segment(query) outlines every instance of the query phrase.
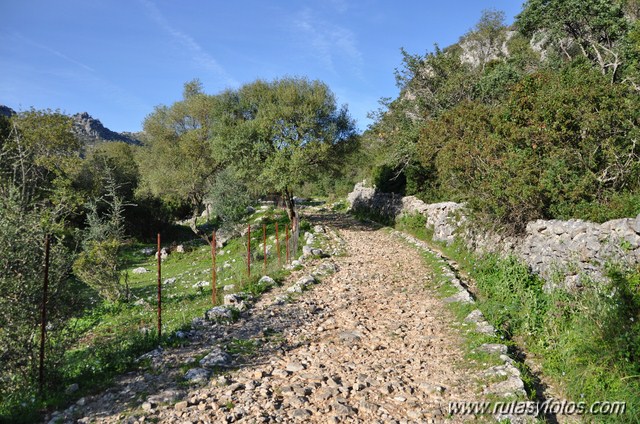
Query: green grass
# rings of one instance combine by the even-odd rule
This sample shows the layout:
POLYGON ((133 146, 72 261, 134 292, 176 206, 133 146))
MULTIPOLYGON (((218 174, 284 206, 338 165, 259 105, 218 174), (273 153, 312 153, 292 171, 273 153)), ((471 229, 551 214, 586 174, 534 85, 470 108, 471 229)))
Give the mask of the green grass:
POLYGON ((331 205, 331 210, 335 212, 338 212, 343 213, 348 211, 349 205, 347 201, 345 200, 339 200, 337 201, 331 205))
MULTIPOLYGON (((513 257, 499 257, 495 255, 478 256, 470 252, 459 242, 448 245, 432 242, 476 282, 477 306, 507 344, 517 343, 542 365, 543 374, 562 390, 561 395, 570 400, 591 403, 598 401, 624 401, 627 406, 625 415, 613 416, 602 415, 582 418, 591 422, 640 422, 640 269, 626 269, 611 265, 608 271, 609 281, 588 281, 580 291, 570 293, 562 290, 546 293, 543 289, 543 281, 529 272, 528 268, 513 257)), ((397 227, 429 242, 431 237, 420 218, 406 217, 401 220, 397 227)), ((526 367, 520 364, 523 380, 531 391, 535 379, 526 367)), ((435 282, 440 281, 438 259, 434 256, 426 260, 435 269, 435 282)), ((458 318, 468 312, 465 306, 452 306, 458 318)), ((440 285, 439 290, 444 297, 448 294, 446 286, 440 285)), ((481 342, 471 340, 471 345, 481 342)))
POLYGON ((249 339, 233 339, 227 344, 226 348, 226 352, 232 355, 249 356, 255 353, 260 345, 260 341, 249 339))
MULTIPOLYGON (((149 367, 148 361, 135 362, 136 358, 160 345, 169 346, 184 345, 189 341, 174 336, 176 331, 190 329, 191 321, 197 317, 203 318, 205 311, 212 307, 211 291, 211 257, 210 246, 197 238, 185 227, 172 227, 170 235, 164 238, 163 246, 183 244, 188 248, 185 253, 172 253, 162 263, 162 340, 157 339, 157 263, 154 255, 148 256, 140 251, 147 246, 155 249, 155 244, 128 243, 120 252, 126 268, 124 272, 130 291, 130 300, 111 303, 97 300, 94 306, 71 323, 78 336, 77 343, 66 352, 62 366, 50 379, 50 389, 43 399, 21 407, 18 401, 0 401, 0 422, 38 422, 38 409, 63 407, 66 403, 78 397, 94 393, 107 387, 115 376, 133 369, 149 367), (74 395, 65 395, 64 388, 75 382, 81 387, 74 395), (143 266, 149 272, 135 275, 131 270, 143 266), (202 280, 210 283, 204 287, 194 286, 202 280), (164 284, 166 280, 175 278, 175 282, 164 284)), ((217 304, 221 304, 224 294, 242 291, 258 296, 270 289, 269 285, 257 282, 262 275, 268 275, 280 284, 290 272, 282 268, 285 264, 285 225, 289 220, 284 212, 271 209, 257 211, 244 222, 252 224, 251 241, 252 251, 251 278, 247 274, 247 260, 246 237, 232 240, 217 253, 217 304), (267 266, 265 270, 260 244, 263 240, 262 222, 266 224, 267 245, 272 245, 272 254, 267 257, 267 266), (275 247, 275 222, 279 225, 281 262, 279 265, 275 247), (226 285, 234 285, 233 291, 222 291, 226 285)), ((247 355, 256 346, 238 340, 231 348, 247 355)))
POLYGON ((421 214, 412 214, 410 215, 402 215, 395 223, 395 228, 405 232, 410 233, 415 237, 425 241, 427 240, 431 240, 434 232, 426 226, 426 217, 421 214))

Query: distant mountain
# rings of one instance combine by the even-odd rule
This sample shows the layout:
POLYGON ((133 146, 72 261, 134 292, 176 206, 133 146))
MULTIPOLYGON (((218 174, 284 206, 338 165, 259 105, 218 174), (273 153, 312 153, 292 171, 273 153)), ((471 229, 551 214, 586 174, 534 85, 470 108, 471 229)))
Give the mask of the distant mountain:
MULTIPOLYGON (((121 133, 115 132, 103 126, 100 120, 94 118, 86 112, 82 112, 71 116, 73 123, 73 130, 77 137, 86 145, 93 145, 107 141, 118 141, 137 145, 141 144, 140 137, 140 133, 123 132, 121 133)), ((0 116, 10 117, 16 114, 14 110, 4 105, 0 105, 0 116)))
POLYGON ((0 105, 0 116, 10 117, 16 114, 16 112, 12 109, 6 106, 2 105, 0 105))
POLYGON ((118 141, 137 145, 141 144, 137 134, 128 132, 118 133, 104 127, 100 120, 94 118, 86 112, 82 112, 72 116, 74 132, 80 140, 89 145, 94 145, 100 142, 107 141, 118 141))

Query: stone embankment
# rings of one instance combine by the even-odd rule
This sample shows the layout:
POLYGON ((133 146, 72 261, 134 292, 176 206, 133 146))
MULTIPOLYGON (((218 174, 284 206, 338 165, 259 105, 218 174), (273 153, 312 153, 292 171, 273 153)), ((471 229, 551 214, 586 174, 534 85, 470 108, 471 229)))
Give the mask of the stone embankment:
POLYGON ((448 202, 427 204, 412 196, 403 197, 395 194, 383 193, 359 183, 349 195, 348 200, 352 210, 369 212, 387 219, 395 219, 404 214, 422 214, 426 219, 426 226, 433 230, 433 240, 450 243, 458 236, 473 250, 516 255, 534 271, 547 281, 545 288, 550 289, 559 286, 571 288, 581 285, 581 276, 587 276, 600 281, 603 277, 605 266, 609 261, 634 266, 640 264, 640 216, 613 220, 600 224, 579 220, 538 220, 528 223, 525 234, 519 237, 506 237, 478 231, 469 224, 463 204, 448 202))
MULTIPOLYGON (((239 320, 234 322, 212 311, 204 318, 195 320, 192 329, 180 335, 186 341, 182 347, 157 349, 140 358, 140 369, 121 377, 112 388, 102 393, 81 399, 68 409, 49 418, 53 422, 141 423, 146 422, 179 423, 261 422, 450 423, 467 421, 469 417, 448 414, 449 401, 480 401, 491 397, 523 394, 523 385, 517 370, 506 356, 506 345, 489 345, 484 347, 501 359, 497 368, 484 364, 469 365, 465 360, 464 335, 471 328, 490 331, 480 314, 470 315, 465 323, 457 322, 445 303, 449 301, 473 301, 460 284, 459 299, 440 300, 434 291, 429 270, 418 251, 386 230, 361 224, 345 216, 324 216, 311 217, 317 223, 314 237, 306 238, 332 255, 307 255, 302 261, 303 269, 295 270, 282 287, 277 287, 256 300, 242 295, 229 296, 229 303, 245 302, 239 320)), ((449 271, 448 279, 460 281, 449 271)))

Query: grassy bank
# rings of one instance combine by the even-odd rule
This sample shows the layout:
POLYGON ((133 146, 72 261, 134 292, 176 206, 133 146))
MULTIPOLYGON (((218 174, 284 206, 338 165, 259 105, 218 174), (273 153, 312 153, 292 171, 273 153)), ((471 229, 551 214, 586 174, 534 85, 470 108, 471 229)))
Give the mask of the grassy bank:
MULTIPOLYGON (((42 410, 62 408, 72 400, 98 392, 109 386, 115 377, 130 370, 146 366, 135 362, 137 357, 159 346, 172 346, 189 343, 186 339, 175 336, 177 331, 189 328, 193 319, 204 317, 205 312, 212 307, 211 270, 211 247, 188 231, 175 231, 163 238, 163 246, 182 244, 186 248, 184 253, 173 252, 162 263, 162 339, 157 338, 157 280, 155 255, 144 254, 143 249, 148 247, 155 253, 155 246, 132 243, 120 253, 127 263, 122 275, 129 288, 129 300, 114 302, 101 301, 88 287, 82 296, 93 296, 95 305, 73 320, 69 326, 74 343, 59 360, 60 365, 47 371, 45 392, 42 397, 35 391, 27 395, 19 392, 14 399, 0 399, 0 423, 40 422, 42 410), (77 383, 78 390, 67 394, 65 388, 77 383), (133 273, 135 268, 144 268, 147 272, 133 273)), ((217 254, 217 305, 222 303, 224 294, 245 291, 257 296, 267 290, 267 286, 258 283, 260 276, 267 274, 279 284, 289 273, 280 266, 285 264, 286 249, 284 228, 288 220, 284 212, 270 209, 254 213, 245 224, 252 223, 251 243, 252 253, 251 277, 247 277, 247 263, 246 236, 230 240, 217 254), (267 244, 270 248, 265 271, 262 252, 263 222, 267 230, 267 244), (279 263, 275 245, 275 222, 279 225, 281 265, 279 263)), ((305 228, 309 228, 309 223, 303 222, 305 228)))
POLYGON ((594 422, 640 422, 640 271, 612 265, 608 268, 609 281, 588 281, 580 291, 569 293, 560 289, 547 294, 542 288, 544 282, 529 272, 529 268, 513 257, 501 258, 495 255, 479 256, 469 251, 459 242, 448 246, 433 242, 422 215, 401 218, 395 227, 432 243, 447 256, 458 263, 461 271, 469 275, 475 283, 477 306, 502 337, 518 346, 529 355, 530 359, 541 367, 543 375, 561 390, 557 395, 576 402, 585 402, 587 406, 599 401, 626 402, 626 412, 622 415, 600 415, 583 417, 594 422))

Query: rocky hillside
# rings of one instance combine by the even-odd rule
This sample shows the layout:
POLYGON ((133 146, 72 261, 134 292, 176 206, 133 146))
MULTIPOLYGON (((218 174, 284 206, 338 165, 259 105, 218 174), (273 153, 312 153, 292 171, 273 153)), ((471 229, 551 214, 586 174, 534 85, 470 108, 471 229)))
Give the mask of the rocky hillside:
MULTIPOLYGON (((101 142, 110 141, 118 141, 136 145, 141 144, 139 133, 122 132, 122 133, 115 132, 105 127, 100 120, 94 118, 86 112, 82 112, 71 116, 73 123, 73 128, 74 132, 81 141, 87 145, 94 145, 101 142)), ((0 105, 0 116, 10 117, 16 114, 14 110, 4 105, 0 105)))
POLYGON ((140 141, 134 133, 117 133, 103 126, 100 120, 94 118, 86 112, 83 112, 72 115, 74 131, 79 138, 85 143, 89 145, 93 145, 105 141, 119 141, 131 144, 140 144, 140 141))

